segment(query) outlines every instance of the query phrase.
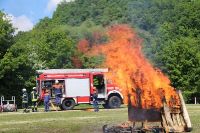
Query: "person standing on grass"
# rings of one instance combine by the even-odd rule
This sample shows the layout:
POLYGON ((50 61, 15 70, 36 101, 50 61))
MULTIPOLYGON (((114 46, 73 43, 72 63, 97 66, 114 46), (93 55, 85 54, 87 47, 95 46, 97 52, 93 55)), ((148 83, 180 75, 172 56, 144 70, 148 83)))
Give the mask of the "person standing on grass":
POLYGON ((57 108, 60 106, 61 102, 62 94, 62 90, 63 86, 60 84, 59 83, 59 82, 60 81, 56 80, 54 85, 53 85, 55 96, 55 101, 57 108))
POLYGON ((25 88, 23 88, 22 91, 23 95, 22 93, 22 108, 24 109, 23 112, 26 113, 28 112, 28 94, 25 88))
POLYGON ((48 112, 49 111, 49 107, 50 97, 49 90, 46 90, 44 96, 44 100, 45 110, 43 111, 48 112))
POLYGON ((37 108, 38 94, 36 88, 37 87, 33 87, 33 89, 31 93, 31 97, 32 107, 32 112, 37 112, 37 108))
POLYGON ((95 86, 93 91, 94 91, 92 98, 93 96, 93 102, 94 112, 98 112, 99 111, 98 100, 98 95, 96 87, 95 86))

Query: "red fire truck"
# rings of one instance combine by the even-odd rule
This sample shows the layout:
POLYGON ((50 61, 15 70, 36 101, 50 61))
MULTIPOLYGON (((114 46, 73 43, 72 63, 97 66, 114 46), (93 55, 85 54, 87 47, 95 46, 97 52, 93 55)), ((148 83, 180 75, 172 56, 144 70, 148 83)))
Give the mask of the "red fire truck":
POLYGON ((104 74, 109 71, 107 70, 109 69, 49 69, 47 70, 38 70, 36 71, 37 75, 37 91, 39 92, 40 98, 41 99, 45 98, 44 97, 44 93, 47 88, 50 92, 51 98, 54 99, 55 97, 53 85, 54 85, 57 79, 62 86, 63 86, 62 93, 61 104, 60 109, 65 110, 73 109, 75 105, 86 103, 92 104, 92 96, 94 92, 94 87, 96 87, 98 94, 98 102, 104 106, 104 108, 116 108, 120 107, 123 101, 123 97, 121 93, 119 88, 113 84, 111 80, 106 79, 105 75, 104 74))

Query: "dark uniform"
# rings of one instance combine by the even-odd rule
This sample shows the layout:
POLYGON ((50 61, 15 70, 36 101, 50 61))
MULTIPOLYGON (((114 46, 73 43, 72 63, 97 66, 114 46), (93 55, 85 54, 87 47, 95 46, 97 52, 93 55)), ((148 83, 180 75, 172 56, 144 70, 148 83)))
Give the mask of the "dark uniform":
POLYGON ((62 93, 61 88, 56 88, 54 89, 55 97, 55 102, 58 107, 61 103, 61 101, 62 93))
POLYGON ((50 95, 48 91, 44 94, 44 102, 45 108, 45 112, 49 111, 49 107, 50 97, 50 95))
POLYGON ((62 85, 58 84, 60 83, 58 82, 54 85, 53 85, 55 97, 55 102, 57 106, 60 106, 61 102, 62 94, 62 85))
POLYGON ((32 93, 31 91, 31 96, 32 108, 32 112, 37 112, 37 107, 38 95, 35 88, 34 87, 32 93))
POLYGON ((94 111, 97 112, 99 111, 98 100, 98 96, 96 92, 93 94, 93 103, 94 111))
POLYGON ((26 89, 23 89, 22 102, 22 108, 24 109, 23 112, 28 112, 28 109, 27 111, 28 107, 28 92, 27 94, 26 89))

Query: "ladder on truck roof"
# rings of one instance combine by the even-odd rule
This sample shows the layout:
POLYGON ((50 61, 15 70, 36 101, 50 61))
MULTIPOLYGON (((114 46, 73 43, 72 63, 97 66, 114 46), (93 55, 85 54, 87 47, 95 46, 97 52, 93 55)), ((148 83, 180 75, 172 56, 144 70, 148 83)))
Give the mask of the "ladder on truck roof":
POLYGON ((37 70, 35 71, 39 74, 45 73, 52 74, 56 74, 71 73, 77 73, 92 72, 108 72, 108 68, 105 68, 101 69, 53 69, 41 70, 37 70))

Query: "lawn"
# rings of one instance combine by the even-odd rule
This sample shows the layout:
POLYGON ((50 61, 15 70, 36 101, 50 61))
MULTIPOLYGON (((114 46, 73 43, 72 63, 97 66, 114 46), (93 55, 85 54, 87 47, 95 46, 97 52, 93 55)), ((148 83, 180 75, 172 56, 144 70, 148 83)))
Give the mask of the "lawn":
MULTIPOLYGON (((32 113, 24 113, 20 110, 17 112, 4 113, 0 113, 0 132, 11 133, 28 133, 33 133, 31 132, 38 133, 47 133, 45 132, 52 133, 58 133, 56 132, 65 133, 101 133, 102 131, 102 126, 106 124, 113 124, 111 125, 122 123, 126 121, 127 121, 127 108, 124 107, 119 109, 114 109, 110 110, 104 109, 100 109, 100 112, 95 112, 88 110, 90 111, 83 109, 87 106, 80 106, 73 110, 67 111, 63 111, 42 112, 32 113)), ((196 133, 200 132, 200 105, 187 105, 187 106, 192 123, 193 127, 193 132, 196 133)))

